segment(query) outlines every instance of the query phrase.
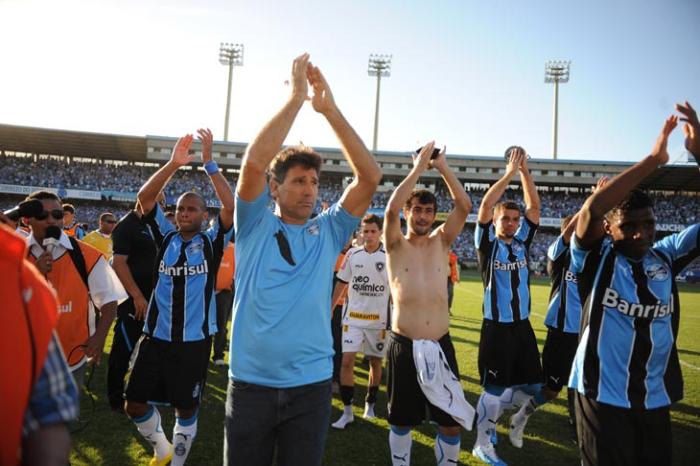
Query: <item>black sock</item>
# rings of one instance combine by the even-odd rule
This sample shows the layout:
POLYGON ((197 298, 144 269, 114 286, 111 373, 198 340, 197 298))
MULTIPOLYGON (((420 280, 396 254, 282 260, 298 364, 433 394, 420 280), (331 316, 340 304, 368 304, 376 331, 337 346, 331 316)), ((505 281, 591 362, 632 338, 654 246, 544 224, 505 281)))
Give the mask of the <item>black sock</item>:
POLYGON ((369 386, 368 389, 365 399, 366 403, 375 403, 377 399, 377 395, 379 387, 380 386, 369 386))
POLYGON ((353 399, 354 395, 354 385, 352 386, 341 385, 340 387, 340 391, 341 399, 343 402, 343 404, 347 406, 352 404, 353 399))

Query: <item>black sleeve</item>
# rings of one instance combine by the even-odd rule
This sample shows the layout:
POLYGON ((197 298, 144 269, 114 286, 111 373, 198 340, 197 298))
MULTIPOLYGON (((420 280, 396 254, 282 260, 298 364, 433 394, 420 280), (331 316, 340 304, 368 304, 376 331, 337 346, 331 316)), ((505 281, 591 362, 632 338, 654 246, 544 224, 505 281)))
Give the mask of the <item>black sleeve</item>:
POLYGON ((131 252, 132 248, 132 239, 138 232, 137 224, 134 221, 135 214, 131 212, 119 221, 112 232, 113 254, 126 255, 128 256, 131 252))

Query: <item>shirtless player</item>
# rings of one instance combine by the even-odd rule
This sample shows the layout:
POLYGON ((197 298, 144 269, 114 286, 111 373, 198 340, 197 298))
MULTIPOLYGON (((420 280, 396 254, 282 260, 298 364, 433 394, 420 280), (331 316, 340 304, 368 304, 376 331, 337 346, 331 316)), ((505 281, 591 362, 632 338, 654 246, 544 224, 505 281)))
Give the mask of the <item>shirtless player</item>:
POLYGON ((429 408, 431 420, 439 425, 435 448, 437 465, 457 462, 460 449, 460 424, 470 431, 474 413, 473 408, 465 401, 453 346, 448 333, 449 321, 447 291, 444 281, 448 268, 448 255, 451 244, 463 228, 472 203, 454 173, 449 169, 443 149, 432 161, 434 141, 424 146, 414 161, 413 169, 392 194, 385 212, 385 234, 389 280, 394 304, 388 354, 388 373, 387 390, 389 397, 389 440, 393 466, 410 464, 411 429, 424 420, 426 404, 429 408), (445 181, 456 205, 444 224, 431 232, 431 228, 436 216, 437 205, 435 196, 427 190, 413 190, 417 181, 430 168, 437 169, 445 181), (399 215, 402 208, 407 222, 407 236, 402 235, 399 215))

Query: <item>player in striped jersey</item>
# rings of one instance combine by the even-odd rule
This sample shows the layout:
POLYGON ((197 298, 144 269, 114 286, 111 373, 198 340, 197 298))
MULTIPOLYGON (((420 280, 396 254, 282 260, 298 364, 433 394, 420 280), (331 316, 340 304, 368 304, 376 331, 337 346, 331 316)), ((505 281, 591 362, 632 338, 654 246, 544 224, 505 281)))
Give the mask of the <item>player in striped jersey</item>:
MULTIPOLYGON (((654 242, 655 222, 652 199, 636 187, 660 166, 668 162, 667 141, 679 118, 671 115, 666 121, 651 154, 616 177, 587 200, 580 212, 572 247, 572 269, 578 273, 579 289, 583 300, 581 336, 568 385, 576 388, 576 409, 580 449, 584 465, 672 464, 672 447, 669 405, 681 399, 683 394, 682 378, 676 346, 680 312, 675 276, 700 253, 700 224, 693 225, 680 232, 654 242), (607 232, 611 242, 602 241, 607 232)), ((700 165, 700 125, 694 109, 687 103, 676 106, 685 122, 686 147, 700 165)))
MULTIPOLYGON (((561 227, 561 233, 548 249, 547 255, 548 261, 547 267, 551 282, 550 299, 545 321, 548 331, 542 354, 542 362, 544 381, 542 392, 547 401, 555 399, 568 380, 572 363, 578 343, 581 309, 576 274, 570 270, 570 241, 576 227, 579 214, 573 214, 564 218, 561 227)), ((517 446, 522 446, 523 431, 530 415, 538 408, 531 396, 517 401, 521 408, 511 419, 509 436, 512 443, 517 446)), ((567 395, 570 424, 573 428, 575 437, 574 390, 569 388, 567 395)), ((510 408, 518 396, 512 389, 507 389, 501 397, 502 409, 510 408)), ((591 190, 600 189, 609 179, 603 176, 591 190)))
POLYGON ((514 147, 507 152, 508 158, 505 174, 486 193, 479 208, 475 237, 478 262, 484 286, 483 315, 478 361, 480 375, 484 390, 477 405, 477 438, 472 454, 490 464, 504 464, 497 455, 491 439, 495 434, 495 427, 502 410, 500 396, 511 386, 520 397, 535 396, 537 404, 545 403, 541 390, 542 371, 536 339, 529 320, 530 307, 529 272, 529 249, 537 229, 540 217, 540 202, 533 179, 527 165, 527 155, 521 147, 514 147), (520 172, 525 204, 525 219, 521 222, 520 206, 512 202, 497 203, 514 177, 520 172))
POLYGON ((212 158, 213 137, 209 130, 199 129, 198 133, 202 146, 202 162, 222 206, 221 212, 208 229, 201 231, 208 217, 206 203, 200 195, 193 192, 184 193, 178 200, 176 210, 177 229, 167 220, 156 199, 174 173, 181 167, 193 162, 195 156, 189 153, 194 138, 190 134, 180 138, 175 145, 170 160, 147 181, 138 193, 138 200, 146 221, 151 224, 159 249, 156 262, 154 290, 150 300, 143 335, 134 349, 125 393, 127 414, 132 418, 141 434, 154 446, 155 454, 150 465, 165 465, 172 458, 172 466, 184 464, 197 431, 197 413, 211 348, 211 337, 217 330, 214 290, 216 275, 225 247, 232 234, 234 200, 232 190, 212 158), (161 429, 159 411, 146 403, 155 399, 169 402, 176 410, 172 447, 161 429), (165 400, 160 400, 162 388, 165 392, 165 400))

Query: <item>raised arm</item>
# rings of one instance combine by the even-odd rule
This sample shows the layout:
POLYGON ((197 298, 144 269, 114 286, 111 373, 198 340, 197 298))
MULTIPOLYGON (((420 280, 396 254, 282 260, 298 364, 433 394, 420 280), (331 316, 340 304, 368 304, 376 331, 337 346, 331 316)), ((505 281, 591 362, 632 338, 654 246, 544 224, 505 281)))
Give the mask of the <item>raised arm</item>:
POLYGON ((222 226, 226 229, 230 228, 233 223, 234 197, 232 190, 221 171, 213 160, 212 155, 213 136, 211 131, 208 129, 197 129, 198 137, 202 146, 202 160, 205 170, 209 176, 217 197, 222 205, 220 215, 222 226))
POLYGON ((472 207, 472 202, 454 173, 447 164, 444 147, 438 157, 430 162, 430 165, 440 173, 447 186, 454 203, 454 207, 443 224, 438 230, 441 234, 444 245, 449 247, 464 227, 466 219, 472 207))
MULTIPOLYGON (((569 245, 571 238, 575 232, 579 217, 580 212, 579 210, 572 218, 567 226, 562 233, 563 238, 565 244, 569 245)), ((602 176, 595 185, 591 187, 591 192, 592 194, 601 189, 606 185, 609 180, 608 176, 602 176)), ((604 233, 604 226, 601 220, 596 227, 600 231, 596 233, 597 237, 601 237, 604 233)))
POLYGON ((337 107, 330 88, 325 78, 318 67, 309 67, 308 80, 313 88, 312 107, 326 118, 340 142, 343 153, 353 172, 354 178, 341 197, 340 205, 354 216, 362 216, 369 206, 373 195, 382 177, 381 171, 374 158, 367 149, 361 139, 337 107))
POLYGON ((304 53, 293 61, 291 81, 292 93, 288 100, 282 108, 263 128, 248 147, 242 163, 237 189, 238 196, 245 201, 253 201, 263 192, 266 182, 266 172, 271 162, 280 149, 298 113, 307 97, 308 88, 307 79, 307 70, 309 66, 309 54, 304 53))
POLYGON ((172 176, 179 168, 188 164, 194 160, 194 155, 188 154, 193 141, 193 136, 189 134, 178 139, 171 153, 171 158, 168 162, 149 178, 139 191, 137 197, 142 213, 146 214, 152 210, 156 202, 158 196, 172 176))
POLYGON ((679 118, 671 115, 665 122, 661 132, 650 155, 646 157, 614 178, 588 198, 579 212, 579 218, 575 233, 580 246, 584 249, 592 245, 601 238, 604 233, 599 226, 607 212, 615 206, 633 189, 658 167, 667 163, 669 159, 667 148, 668 137, 676 126, 679 118))
POLYGON ((700 123, 696 112, 687 100, 684 104, 676 104, 676 108, 682 115, 679 119, 685 123, 683 127, 683 132, 685 136, 685 147, 694 157, 697 163, 700 167, 700 123))
POLYGON ((524 153, 519 149, 512 149, 509 160, 506 166, 506 170, 503 176, 495 183, 488 190, 483 197, 479 208, 477 221, 482 224, 490 222, 493 217, 493 209, 505 191, 519 169, 524 153))
POLYGON ((423 146, 417 157, 414 157, 413 162, 414 166, 407 176, 393 192, 387 204, 385 211, 384 228, 384 232, 386 247, 388 251, 397 246, 403 238, 400 226, 400 214, 401 210, 410 196, 420 176, 428 169, 434 146, 434 140, 423 146))
POLYGON ((525 215, 532 223, 539 224, 541 208, 541 202, 532 176, 527 165, 527 155, 523 153, 521 164, 519 168, 520 175, 523 189, 525 206, 525 215))

